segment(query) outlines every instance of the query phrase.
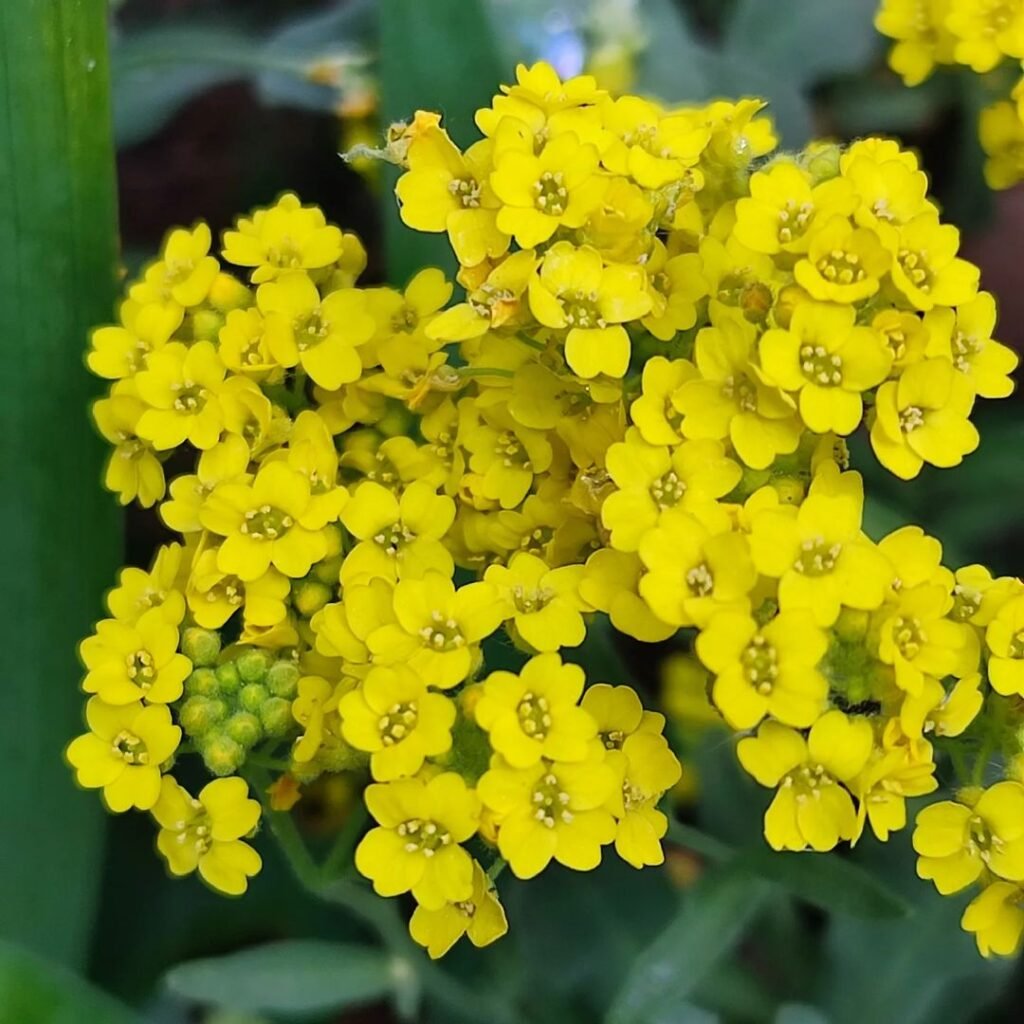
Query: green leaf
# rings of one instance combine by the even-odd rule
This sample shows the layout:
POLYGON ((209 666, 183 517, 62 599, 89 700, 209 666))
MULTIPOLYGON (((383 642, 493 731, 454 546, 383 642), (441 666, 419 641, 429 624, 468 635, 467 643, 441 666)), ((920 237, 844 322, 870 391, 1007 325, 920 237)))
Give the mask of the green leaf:
POLYGON ((672 1019, 668 1014, 690 995, 743 937, 749 925, 766 900, 769 889, 743 873, 726 869, 709 876, 683 898, 678 913, 648 947, 639 954, 606 1015, 606 1024, 651 1024, 672 1019))
POLYGON ((306 940, 292 940, 267 944, 222 957, 191 961, 173 968, 166 976, 166 985, 175 994, 202 1004, 211 1004, 238 1011, 301 1014, 324 1012, 372 1002, 393 993, 395 981, 390 960, 383 952, 364 946, 306 940))
POLYGON ((139 1018, 126 1007, 65 969, 10 943, 0 941, 0 1020, 14 1024, 141 1024, 139 1018))
MULTIPOLYGON (((472 120, 476 108, 487 104, 510 69, 502 67, 488 17, 479 0, 383 0, 379 5, 380 33, 380 78, 383 116, 386 122, 409 120, 418 109, 440 111, 454 142, 464 147, 479 137, 472 120)), ((382 196, 389 281, 401 286, 410 276, 425 266, 439 266, 452 274, 455 264, 446 235, 414 232, 401 224, 392 190, 397 173, 389 167, 382 196)))
POLYGON ((89 327, 112 318, 116 268, 115 182, 110 124, 105 5, 86 0, 6 0, 0 7, 0 330, 9 363, 0 381, 0 470, 0 563, 3 567, 0 651, 0 743, 5 755, 5 778, 0 793, 0 820, 6 824, 0 846, 0 934, 66 963, 81 963, 91 925, 99 868, 104 816, 97 795, 76 792, 60 752, 82 726, 76 645, 100 613, 100 594, 111 585, 119 550, 119 516, 114 499, 99 487, 106 447, 88 426, 87 402, 101 387, 86 371, 82 360, 89 327))
POLYGON ((253 72, 252 62, 259 46, 251 34, 228 25, 186 24, 160 27, 117 38, 111 52, 111 68, 115 135, 119 146, 130 146, 161 130, 187 102, 216 85, 246 77, 253 72))
POLYGON ((725 48, 737 64, 748 64, 797 85, 810 85, 824 78, 861 69, 882 43, 873 25, 873 16, 878 4, 875 0, 741 0, 727 32, 725 48))
POLYGON ((780 1007, 774 1019, 774 1024, 828 1024, 828 1019, 815 1007, 800 1003, 789 1003, 780 1007))

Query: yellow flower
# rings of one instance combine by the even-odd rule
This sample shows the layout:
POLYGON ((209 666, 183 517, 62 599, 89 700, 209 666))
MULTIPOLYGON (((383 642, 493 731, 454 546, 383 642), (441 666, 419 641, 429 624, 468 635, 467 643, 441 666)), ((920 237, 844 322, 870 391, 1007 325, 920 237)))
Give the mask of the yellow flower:
POLYGON ((346 557, 341 572, 344 584, 363 582, 377 576, 392 580, 422 576, 430 570, 450 576, 454 568, 452 558, 442 542, 455 517, 455 504, 451 498, 437 494, 433 485, 420 481, 412 482, 399 497, 378 483, 368 480, 360 484, 341 513, 341 519, 347 530, 360 541, 346 557))
POLYGON ((533 250, 523 250, 510 255, 490 270, 483 282, 471 289, 467 288, 467 301, 451 307, 438 315, 426 328, 428 338, 446 341, 464 341, 479 338, 491 329, 514 326, 526 319, 526 305, 523 298, 536 267, 537 260, 533 250))
POLYGON ((96 693, 106 704, 125 705, 144 699, 150 703, 169 704, 182 695, 184 679, 191 673, 192 665, 184 655, 177 653, 179 629, 165 617, 160 608, 153 608, 143 613, 133 625, 114 619, 103 620, 96 626, 96 633, 82 641, 79 653, 88 671, 82 685, 87 693, 96 693))
POLYGON ((316 650, 326 657, 341 657, 350 671, 356 671, 356 666, 365 667, 371 662, 367 640, 372 630, 382 625, 394 621, 393 602, 394 583, 378 576, 363 584, 349 584, 344 587, 345 602, 328 604, 312 616, 310 624, 314 634, 316 650))
POLYGON ((141 304, 128 299, 122 303, 119 310, 120 326, 98 327, 91 335, 92 350, 87 355, 88 368, 98 376, 109 379, 120 379, 134 375, 146 367, 148 356, 164 347, 181 324, 184 310, 178 305, 155 302, 141 304))
POLYGON ((942 555, 942 545, 936 538, 928 536, 919 526, 906 526, 893 531, 880 541, 878 547, 892 565, 894 574, 891 584, 891 597, 897 601, 903 588, 914 588, 922 584, 940 585, 947 594, 953 589, 953 574, 941 565, 942 555))
POLYGON ((584 671, 577 665, 563 664, 557 653, 544 653, 531 658, 518 674, 504 671, 493 672, 483 682, 481 695, 474 709, 475 720, 489 735, 491 745, 512 768, 529 768, 545 758, 555 761, 579 762, 586 759, 597 730, 595 720, 578 704, 585 682, 584 671))
POLYGON ((374 890, 381 896, 395 896, 410 891, 419 904, 429 910, 440 910, 450 903, 470 900, 473 895, 473 860, 461 845, 477 831, 480 814, 480 800, 458 775, 448 772, 436 776, 427 782, 420 779, 405 779, 367 787, 364 796, 368 809, 379 824, 366 835, 355 851, 356 868, 373 882, 374 890))
POLYGON ((1024 891, 1021 886, 1003 881, 992 881, 966 908, 961 920, 961 927, 966 931, 974 933, 979 952, 987 957, 993 954, 1001 956, 1013 956, 1019 949, 1024 928, 1024 891))
POLYGON ((932 880, 939 892, 946 895, 959 891, 978 879, 986 870, 1003 879, 1017 881, 1024 879, 1024 787, 1014 781, 1003 781, 989 788, 970 806, 960 802, 942 801, 931 805, 918 812, 912 845, 919 856, 917 869, 919 877, 932 880))
POLYGON ((951 224, 940 224, 937 214, 933 211, 920 214, 904 225, 886 230, 883 237, 893 256, 891 271, 891 281, 914 308, 927 312, 936 305, 955 306, 969 302, 977 292, 979 271, 976 266, 956 256, 960 240, 959 231, 951 224))
POLYGON ((328 266, 341 258, 343 249, 343 233, 336 227, 327 225, 322 211, 316 206, 302 207, 298 196, 286 192, 273 207, 255 210, 251 216, 239 218, 235 229, 224 232, 223 258, 235 265, 254 268, 251 277, 254 283, 266 282, 291 271, 320 269, 328 266))
POLYGON ((160 827, 156 846, 164 857, 172 874, 182 876, 197 870, 201 878, 214 889, 229 895, 242 895, 248 887, 248 879, 258 873, 263 864, 258 853, 241 840, 256 828, 261 814, 259 802, 249 798, 247 784, 240 778, 223 778, 207 783, 195 798, 170 777, 163 777, 159 799, 151 811, 160 827))
POLYGON ((250 449, 244 439, 236 434, 227 434, 219 443, 200 453, 195 474, 181 475, 170 482, 171 497, 160 506, 160 515, 169 528, 183 534, 199 532, 202 528, 200 518, 202 506, 219 483, 226 482, 248 483, 251 478, 246 471, 250 461, 250 449))
POLYGON ((935 207, 927 198, 928 180, 925 173, 896 159, 881 161, 862 154, 848 162, 843 169, 843 178, 851 183, 860 202, 854 213, 855 222, 864 227, 877 228, 879 224, 904 224, 923 212, 935 212, 935 207))
POLYGON ((956 620, 969 622, 977 626, 987 626, 1008 600, 1024 592, 1024 583, 1014 577, 993 578, 991 573, 982 565, 969 565, 956 570, 953 590, 954 604, 950 616, 956 620))
POLYGON ((684 113, 666 115, 654 102, 635 96, 623 96, 606 105, 602 112, 605 125, 616 138, 603 155, 604 165, 615 174, 629 175, 644 189, 658 189, 686 178, 688 170, 696 165, 709 140, 710 133, 707 127, 684 113))
POLYGON ((902 830, 906 824, 906 799, 925 795, 936 790, 939 784, 934 777, 935 766, 932 760, 930 743, 911 743, 875 751, 875 755, 853 783, 853 789, 859 800, 859 828, 868 822, 879 841, 887 841, 891 832, 902 830))
POLYGON ((291 587, 287 578, 272 568, 256 579, 245 581, 234 575, 223 572, 218 566, 218 549, 209 547, 198 552, 190 572, 186 594, 190 610, 197 624, 207 629, 220 629, 239 609, 243 609, 243 620, 246 625, 254 627, 271 627, 283 621, 287 613, 286 602, 291 587))
POLYGON ((929 332, 928 354, 949 359, 957 370, 969 377, 977 394, 986 398, 1004 398, 1011 394, 1015 385, 1009 376, 1017 367, 1019 359, 1013 350, 991 338, 996 322, 996 307, 994 298, 990 293, 980 292, 975 298, 955 311, 944 307, 937 307, 926 314, 924 323, 929 332))
POLYGON ((824 712, 829 686, 817 667, 828 648, 828 637, 807 611, 783 612, 762 627, 747 613, 723 610, 715 613, 697 638, 695 649, 702 662, 716 676, 712 693, 714 702, 732 729, 741 730, 753 728, 768 714, 784 724, 797 727, 809 727, 824 712))
POLYGON ((846 216, 853 212, 856 202, 850 183, 839 177, 815 185, 810 174, 794 164, 780 161, 766 170, 755 172, 749 180, 750 195, 739 199, 736 205, 735 237, 745 246, 754 251, 768 254, 805 252, 816 226, 836 215, 846 216))
POLYGON ((106 595, 107 607, 116 619, 128 625, 136 624, 140 617, 152 608, 159 608, 164 618, 173 626, 178 626, 184 616, 184 601, 182 593, 177 588, 181 572, 183 549, 180 544, 174 543, 160 546, 149 571, 133 567, 126 567, 120 571, 118 585, 106 595))
POLYGON ((616 835, 615 818, 604 808, 615 790, 616 774, 603 759, 572 764, 539 762, 531 767, 516 770, 498 763, 481 777, 477 790, 485 807, 494 814, 498 829, 497 841, 499 850, 516 876, 524 880, 536 876, 554 859, 573 870, 591 870, 600 864, 602 846, 613 841, 616 835))
POLYGON ((391 667, 379 666, 371 669, 358 688, 347 693, 340 700, 338 710, 342 720, 342 736, 356 749, 371 752, 370 765, 373 778, 381 783, 418 773, 426 758, 443 754, 451 748, 451 729, 455 719, 455 705, 447 697, 427 691, 427 685, 414 670, 402 665, 391 667))
POLYGON ((630 405, 630 418, 644 440, 653 445, 676 445, 683 439, 680 432, 682 415, 676 407, 674 398, 684 383, 697 378, 698 373, 695 366, 687 359, 669 360, 661 356, 655 356, 645 362, 642 374, 642 394, 630 405))
POLYGON ((644 642, 652 643, 664 640, 676 632, 676 627, 659 620, 639 594, 639 582, 643 574, 644 566, 638 554, 603 548, 595 552, 587 559, 584 576, 580 583, 580 594, 587 603, 608 614, 614 629, 644 642))
POLYGON ((946 28, 956 37, 954 56, 957 63, 968 65, 976 72, 983 73, 990 71, 1007 56, 1024 58, 1024 8, 1018 0, 995 2, 991 0, 954 0, 945 19, 946 28))
POLYGON ((355 684, 354 680, 344 679, 334 684, 319 676, 309 675, 300 678, 297 685, 297 695, 292 703, 292 716, 303 729, 303 734, 298 738, 292 751, 293 762, 303 765, 314 760, 324 746, 340 740, 340 719, 337 713, 340 700, 355 684))
POLYGON ((917 86, 930 75, 935 65, 953 63, 955 38, 945 26, 952 0, 882 0, 882 4, 875 17, 875 26, 879 32, 897 41, 889 55, 889 65, 900 75, 907 86, 917 86))
POLYGON ((1024 119, 1021 118, 1019 108, 1008 102, 998 102, 982 110, 979 120, 979 131, 980 141, 987 157, 984 167, 984 175, 987 185, 994 190, 1004 190, 1010 188, 1024 178, 1024 119))
POLYGON ((878 313, 872 321, 871 325, 888 348, 892 359, 891 376, 896 377, 908 366, 924 358, 929 342, 929 334, 918 314, 894 309, 886 309, 878 313))
POLYGON ((828 711, 814 723, 807 739, 794 730, 771 721, 763 722, 755 737, 741 739, 736 752, 742 765, 762 786, 779 788, 764 818, 765 837, 774 850, 799 850, 809 847, 820 852, 832 850, 841 839, 852 840, 858 833, 857 814, 850 794, 842 784, 852 782, 864 768, 872 749, 873 739, 871 727, 865 719, 849 718, 840 711, 828 711))
POLYGON ((493 632, 503 620, 504 606, 492 584, 480 581, 456 588, 449 578, 437 572, 427 572, 422 579, 402 579, 395 585, 393 600, 393 613, 396 621, 382 624, 369 633, 367 642, 375 662, 385 664, 406 663, 431 686, 447 689, 467 678, 479 660, 479 642, 493 632))
POLYGON ((409 923, 410 936, 425 949, 433 960, 444 956, 464 935, 478 948, 486 947, 507 933, 508 925, 505 913, 493 884, 479 865, 474 860, 472 893, 469 899, 447 904, 439 909, 429 910, 420 905, 414 910, 409 923))
POLYGON ((756 330, 740 316, 722 316, 717 326, 703 328, 697 336, 695 354, 701 378, 685 382, 672 399, 674 407, 683 414, 682 433, 690 439, 729 439, 742 461, 754 469, 765 469, 779 454, 788 454, 796 450, 803 430, 793 402, 778 389, 768 384, 760 370, 752 362, 756 330))
POLYGON ((399 178, 396 188, 402 222, 420 232, 446 232, 459 263, 465 266, 477 266, 487 259, 500 257, 509 247, 509 235, 497 227, 496 221, 499 202, 490 185, 492 141, 482 140, 461 154, 443 129, 436 125, 413 140, 407 152, 408 171, 399 178))
POLYGON ((856 303, 873 295, 879 290, 881 279, 890 268, 892 259, 875 232, 869 228, 855 227, 846 217, 835 216, 811 232, 806 258, 799 261, 794 269, 795 280, 815 299, 840 303, 856 303))
POLYGON ((135 382, 139 396, 148 406, 140 418, 136 428, 140 437, 151 442, 159 451, 181 446, 186 440, 198 449, 208 449, 217 443, 224 428, 224 413, 220 397, 226 370, 211 342, 201 341, 187 348, 182 343, 172 342, 151 354, 147 360, 147 369, 136 375, 135 382))
POLYGON ((504 407, 480 409, 469 401, 460 404, 460 414, 463 418, 461 442, 471 454, 469 462, 472 472, 481 475, 481 492, 484 497, 499 502, 502 508, 511 509, 519 505, 530 490, 535 476, 546 472, 551 466, 553 455, 552 446, 545 433, 519 425, 504 407))
POLYGON ((147 811, 157 802, 161 786, 161 765, 168 760, 177 748, 181 738, 181 729, 172 723, 170 712, 165 706, 144 706, 138 702, 117 706, 107 704, 98 697, 91 697, 86 706, 86 719, 90 732, 76 738, 67 748, 66 757, 75 770, 78 784, 86 788, 102 788, 107 807, 116 814, 133 807, 147 811))
POLYGON ((436 268, 427 268, 414 275, 403 292, 390 288, 374 288, 365 292, 370 314, 377 326, 376 351, 381 363, 388 369, 389 360, 399 362, 403 347, 419 345, 431 351, 441 346, 428 331, 438 314, 452 296, 453 287, 442 271, 436 268))
POLYGON ((1024 696, 1024 596, 1015 596, 1001 607, 986 629, 986 644, 989 652, 988 665, 989 680, 994 690, 1003 696, 1018 695, 1024 696))
POLYGON ((322 296, 305 272, 289 272, 261 286, 256 294, 259 308, 265 317, 265 341, 276 362, 285 368, 300 365, 316 384, 328 390, 336 390, 344 384, 358 380, 362 373, 362 364, 357 347, 369 341, 375 331, 375 324, 368 312, 365 294, 355 289, 341 289, 322 296))
POLYGON ((535 650, 543 652, 578 646, 585 639, 586 629, 581 612, 589 609, 578 590, 584 571, 582 566, 574 565, 552 568, 541 558, 528 552, 520 551, 513 555, 506 566, 492 565, 485 572, 484 579, 496 588, 504 605, 505 618, 513 623, 516 634, 535 650))
POLYGON ((688 510, 726 496, 739 483, 742 473, 741 466, 726 457, 721 443, 713 440, 688 441, 672 448, 656 447, 645 442, 637 430, 627 430, 625 441, 614 444, 607 450, 606 467, 618 489, 608 495, 601 507, 601 521, 611 533, 611 545, 618 550, 629 551, 637 550, 645 533, 657 526, 666 511, 676 508, 688 510))
POLYGON ((219 353, 226 366, 235 373, 248 375, 256 380, 263 380, 278 369, 278 364, 270 348, 266 332, 266 320, 258 308, 247 308, 230 310, 218 334, 219 353))
POLYGON ((885 556, 861 532, 864 488, 859 473, 841 473, 834 463, 824 463, 816 474, 807 497, 796 511, 789 507, 762 510, 754 515, 750 537, 750 547, 758 572, 779 581, 779 606, 785 611, 803 609, 811 611, 819 625, 828 626, 835 622, 843 605, 867 611, 880 607, 893 572, 885 556))
POLYGON ((678 332, 688 330, 697 322, 697 303, 708 294, 708 287, 702 272, 702 261, 699 253, 683 253, 669 258, 664 246, 659 241, 646 265, 648 274, 652 304, 651 312, 642 319, 642 325, 660 341, 671 341, 678 332))
POLYGON ((262 466, 251 483, 233 482, 219 483, 200 512, 202 526, 225 539, 218 551, 217 567, 220 571, 248 582, 262 577, 272 565, 286 576, 297 579, 306 575, 313 563, 324 557, 327 552, 324 518, 312 504, 309 485, 305 477, 282 462, 271 462, 262 466))
POLYGON ((894 667, 896 684, 908 693, 919 694, 927 676, 942 678, 955 672, 968 640, 967 627, 944 618, 953 604, 947 588, 933 584, 920 584, 912 587, 900 587, 895 602, 886 608, 882 618, 879 640, 879 657, 881 661, 894 667))
POLYGON ((142 279, 129 287, 129 296, 132 301, 143 304, 154 303, 173 303, 185 308, 198 306, 205 300, 219 271, 219 263, 209 252, 212 239, 209 227, 204 223, 198 223, 194 229, 177 228, 169 233, 162 249, 161 258, 145 267, 142 279))
POLYGON ((931 732, 938 736, 954 737, 962 734, 975 718, 983 706, 984 699, 980 689, 982 675, 976 672, 958 681, 948 694, 940 681, 926 678, 919 695, 907 694, 900 707, 900 725, 907 736, 917 739, 931 732))
POLYGON ((664 622, 679 626, 704 626, 715 612, 726 606, 744 611, 749 608, 749 594, 758 580, 746 536, 731 531, 718 515, 706 516, 707 522, 682 510, 669 510, 662 516, 660 525, 645 534, 638 552, 648 572, 640 579, 639 592, 656 616, 664 622))
POLYGON ((788 330, 771 329, 764 334, 759 343, 761 366, 769 380, 787 391, 799 393, 799 410, 804 421, 814 433, 850 434, 857 428, 863 415, 862 393, 881 383, 889 373, 892 358, 878 334, 872 328, 855 326, 855 312, 852 307, 806 302, 800 304, 794 313, 788 330))
POLYGON ((573 372, 589 380, 603 373, 621 379, 628 367, 631 346, 629 336, 622 324, 645 316, 651 310, 652 300, 647 288, 645 272, 641 267, 622 264, 604 265, 597 250, 587 246, 577 248, 568 242, 557 242, 545 255, 538 275, 531 280, 529 288, 530 309, 540 323, 550 328, 566 330, 565 357, 573 372))
POLYGON ((656 806, 663 794, 679 782, 682 772, 679 762, 662 736, 654 732, 638 731, 626 737, 619 749, 610 750, 606 761, 616 774, 619 784, 609 804, 616 821, 615 849, 620 857, 635 868, 658 865, 665 861, 660 842, 668 829, 668 819, 656 806))
POLYGON ((490 176, 491 188, 501 203, 496 222, 499 230, 513 237, 524 250, 548 241, 558 228, 580 229, 600 202, 605 188, 605 182, 598 172, 599 154, 596 148, 570 132, 560 134, 542 143, 535 139, 527 124, 512 117, 501 120, 494 137, 494 169, 490 176))
POLYGON ((875 415, 870 434, 873 449, 881 464, 902 479, 911 479, 917 476, 925 462, 942 467, 957 466, 965 456, 979 447, 979 434, 969 419, 974 404, 975 392, 969 377, 957 372, 948 359, 930 358, 907 367, 898 380, 885 383, 879 388, 876 396, 875 415))
POLYGON ((137 499, 142 507, 149 508, 162 498, 165 492, 165 479, 162 465, 151 444, 136 435, 137 425, 146 407, 130 382, 121 382, 112 389, 110 397, 93 402, 91 414, 100 434, 115 447, 108 459, 104 473, 104 486, 117 495, 120 504, 125 505, 137 499))
POLYGON ((303 409, 294 420, 288 442, 287 461, 289 466, 307 478, 310 488, 310 510, 312 515, 323 518, 327 522, 335 522, 349 499, 348 491, 338 484, 338 472, 339 458, 332 436, 324 419, 317 411, 303 409))

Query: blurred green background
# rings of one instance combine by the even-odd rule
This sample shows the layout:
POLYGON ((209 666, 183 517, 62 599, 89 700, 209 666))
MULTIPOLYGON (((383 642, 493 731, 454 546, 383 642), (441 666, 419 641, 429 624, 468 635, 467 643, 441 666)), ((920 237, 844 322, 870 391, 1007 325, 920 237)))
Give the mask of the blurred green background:
MULTIPOLYGON (((768 99, 787 149, 819 136, 897 135, 919 150, 946 215, 964 230, 965 248, 1002 304, 1002 341, 1024 344, 1024 268, 1018 258, 1024 191, 993 195, 984 188, 975 125, 986 87, 976 76, 947 73, 910 92, 884 67, 885 42, 873 30, 871 0, 110 0, 4 0, 0 20, 0 340, 7 362, 0 408, 4 598, 0 730, 8 766, 0 788, 0 1024, 255 1024, 260 1021, 383 1022, 398 1020, 588 1024, 770 1024, 919 1024, 1021 1020, 1024 974, 1014 963, 984 963, 957 926, 963 900, 941 899, 916 878, 906 833, 883 847, 868 839, 851 854, 767 857, 759 832, 765 794, 736 769, 728 735, 679 717, 673 735, 697 788, 682 802, 666 869, 637 872, 612 859, 591 876, 553 868, 529 885, 502 878, 512 934, 486 952, 458 947, 435 975, 339 908, 304 894, 267 835, 259 842, 267 865, 243 900, 224 900, 193 880, 171 881, 153 850, 153 826, 142 814, 107 818, 94 795, 77 793, 60 758, 82 715, 74 643, 101 614, 101 596, 120 563, 145 564, 161 537, 153 514, 121 511, 97 486, 103 451, 87 429, 85 404, 96 389, 81 367, 86 327, 112 316, 114 270, 131 274, 155 251, 169 226, 205 218, 217 233, 243 211, 289 187, 364 238, 371 256, 366 281, 399 283, 424 262, 451 267, 443 237, 412 236, 396 221, 388 169, 347 164, 337 154, 421 107, 441 110, 456 141, 472 141, 472 114, 522 60, 548 59, 566 76, 592 67, 610 82, 672 102, 755 93, 768 99), (443 992, 452 983, 487 995, 457 1011, 443 992)), ((950 564, 982 560, 1001 573, 1018 573, 1024 554, 1018 513, 1024 494, 1020 462, 1024 423, 1015 399, 979 410, 983 447, 956 471, 930 471, 906 485, 878 470, 864 449, 855 462, 868 476, 870 533, 917 521, 944 540, 950 564)), ((663 651, 620 645, 598 635, 581 652, 608 674, 610 658, 656 702, 663 651)), ((301 804, 300 823, 314 845, 346 812, 346 794, 324 787, 301 804)))

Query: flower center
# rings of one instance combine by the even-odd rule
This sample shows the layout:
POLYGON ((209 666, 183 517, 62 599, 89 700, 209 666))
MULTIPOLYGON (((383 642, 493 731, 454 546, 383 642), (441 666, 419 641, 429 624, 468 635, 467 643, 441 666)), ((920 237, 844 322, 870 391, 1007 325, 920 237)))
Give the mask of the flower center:
POLYGON ((731 375, 724 380, 721 388, 723 396, 733 401, 742 412, 756 412, 757 404, 757 391, 755 385, 745 373, 736 375, 731 375))
POLYGON ((603 329, 607 323, 601 315, 597 305, 598 296, 596 292, 586 293, 578 291, 561 295, 567 326, 588 329, 597 327, 603 329))
POLYGON ((126 660, 127 676, 145 691, 151 686, 157 675, 152 656, 148 651, 141 649, 127 655, 126 660))
POLYGON ((143 766, 149 764, 149 755, 144 741, 134 734, 126 730, 122 730, 114 739, 111 746, 112 754, 122 760, 128 765, 136 765, 143 766))
POLYGON ((294 332, 296 344, 299 351, 304 351, 318 344, 330 334, 330 324, 322 319, 321 311, 317 309, 296 319, 294 325, 294 332))
POLYGON ((213 842, 209 817, 200 801, 193 798, 188 798, 195 816, 187 820, 179 820, 172 825, 169 830, 175 833, 175 842, 182 846, 192 846, 201 857, 210 850, 213 842))
POLYGON ((627 813, 646 803, 648 799, 648 795, 636 784, 627 780, 623 782, 622 792, 624 809, 627 813))
POLYGON ((703 562, 687 571, 685 580, 692 594, 696 597, 706 597, 714 590, 714 577, 708 565, 703 562))
POLYGON ((782 780, 781 787, 794 787, 797 803, 804 803, 809 798, 821 800, 822 790, 835 784, 833 779, 822 764, 803 764, 791 772, 782 780))
POLYGON ((396 332, 406 332, 415 330, 419 323, 420 319, 419 314, 411 307, 407 305, 403 305, 395 314, 392 318, 391 323, 392 330, 396 332))
POLYGON ((661 476, 650 485, 649 492, 652 498, 659 507, 665 509, 677 505, 682 499, 686 491, 686 482, 680 479, 676 472, 672 470, 661 476))
POLYGON ((463 208, 478 208, 480 204, 481 189, 479 184, 472 176, 462 178, 453 178, 448 184, 448 190, 459 202, 463 208))
POLYGON ((425 645, 439 651, 446 652, 459 649, 465 645, 465 640, 458 623, 455 619, 446 616, 439 609, 431 612, 431 623, 422 627, 420 633, 425 645))
POLYGON ((984 820, 978 815, 973 815, 969 821, 968 826, 969 832, 967 842, 968 847, 975 852, 987 863, 993 851, 998 851, 1003 844, 1002 840, 994 834, 984 820))
POLYGON ((383 744, 387 746, 392 746, 408 736, 416 727, 418 720, 418 712, 415 702, 400 702, 392 705, 384 715, 378 720, 378 726, 383 744))
POLYGON ((922 254, 908 249, 901 249, 897 256, 898 263, 912 284, 921 291, 926 293, 930 291, 932 274, 922 254))
POLYGON ((980 609, 982 601, 982 593, 976 589, 962 584, 956 584, 953 589, 953 597, 954 601, 951 616, 958 621, 965 622, 973 618, 980 609))
POLYGON ((951 343, 951 350, 954 366, 961 372, 969 372, 972 357, 980 352, 983 346, 976 337, 967 335, 958 330, 954 333, 951 343))
POLYGON ((1008 656, 1013 659, 1024 659, 1024 630, 1019 630, 1013 636, 1008 647, 1008 656))
POLYGON ((294 524, 293 518, 282 511, 267 504, 248 510, 245 514, 244 519, 240 526, 240 532, 256 540, 274 540, 284 535, 294 524))
POLYGON ((504 466, 510 468, 514 466, 527 470, 531 468, 529 455, 519 438, 510 430, 504 430, 499 433, 494 450, 497 455, 501 457, 504 466))
POLYGON ((533 791, 532 802, 535 808, 534 818, 549 828, 554 828, 557 819, 567 824, 572 822, 574 816, 568 809, 570 798, 568 793, 562 790, 558 779, 554 774, 548 773, 538 782, 533 791))
POLYGON ((520 700, 517 706, 518 719, 523 732, 532 738, 540 740, 545 739, 552 722, 548 700, 543 696, 537 696, 528 690, 520 700))
POLYGON ((806 202, 798 204, 793 200, 787 200, 785 206, 780 209, 778 215, 778 239, 780 243, 785 244, 792 242, 794 238, 801 237, 805 232, 814 210, 813 204, 806 202))
POLYGON ((841 551, 841 545, 837 544, 828 545, 824 538, 819 535, 801 541, 801 551, 794 564, 794 570, 806 576, 817 577, 825 575, 833 571, 841 551))
POLYGON ((266 254, 267 260, 272 265, 279 268, 297 268, 301 266, 301 249, 290 236, 285 235, 279 241, 277 245, 268 246, 266 254))
POLYGON ((801 369, 808 380, 821 386, 830 387, 840 385, 843 379, 842 370, 842 358, 836 354, 831 354, 821 345, 803 345, 800 350, 801 369))
POLYGON ((407 853, 421 853, 428 858, 452 843, 451 835, 443 826, 432 820, 413 818, 399 824, 397 828, 397 834, 406 840, 404 848, 407 853))
POLYGON ((228 576, 224 577, 206 593, 205 600, 209 603, 225 602, 234 607, 240 606, 244 599, 244 585, 237 576, 228 576))
POLYGON ((177 393, 173 405, 176 411, 188 413, 198 413, 204 408, 207 398, 207 390, 190 380, 186 380, 172 385, 172 389, 177 393))
POLYGON ((922 408, 915 406, 909 406, 899 412, 899 425, 902 433, 908 434, 924 425, 924 414, 922 408))
POLYGON ((545 171, 533 185, 536 208, 543 213, 555 216, 560 216, 564 214, 568 201, 568 191, 564 184, 564 177, 561 171, 554 172, 545 171))
POLYGON ((395 557, 399 555, 407 544, 415 540, 416 535, 400 520, 383 529, 373 537, 373 541, 390 557, 395 557))
POLYGON ((862 281, 866 276, 864 269, 860 264, 860 258, 857 254, 840 249, 834 249, 826 255, 820 258, 816 265, 819 272, 827 281, 842 285, 847 285, 862 281))
POLYGON ((762 636, 755 636, 746 647, 742 654, 741 659, 745 675, 751 685, 764 695, 770 694, 778 674, 777 653, 774 647, 762 636))
POLYGON ((602 742, 606 749, 611 750, 616 750, 621 749, 626 739, 626 735, 624 731, 617 729, 599 733, 602 742))
POLYGON ((910 661, 917 657, 926 639, 919 620, 913 617, 901 617, 896 619, 893 628, 893 639, 900 653, 906 660, 910 661))
POLYGON ((533 588, 525 587, 521 584, 517 584, 512 587, 512 598, 517 611, 526 614, 537 612, 543 609, 556 595, 555 591, 546 587, 539 587, 533 588))

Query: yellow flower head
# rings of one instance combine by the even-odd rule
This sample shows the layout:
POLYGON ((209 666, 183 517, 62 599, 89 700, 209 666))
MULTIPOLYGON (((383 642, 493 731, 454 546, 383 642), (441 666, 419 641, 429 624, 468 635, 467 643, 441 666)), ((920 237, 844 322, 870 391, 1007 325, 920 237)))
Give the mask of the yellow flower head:
POLYGON ((212 238, 209 226, 200 222, 193 230, 181 228, 171 231, 164 244, 160 259, 146 267, 143 278, 129 287, 130 300, 141 304, 160 303, 186 308, 198 306, 206 299, 219 271, 219 265, 215 257, 209 255, 212 238))
POLYGON ((200 877, 214 889, 229 895, 242 895, 248 887, 248 879, 259 872, 263 863, 258 853, 241 840, 256 828, 261 813, 259 803, 248 797, 248 787, 240 777, 219 779, 209 783, 194 797, 170 777, 164 776, 159 798, 152 808, 153 815, 160 826, 156 847, 164 857, 172 874, 179 876, 198 870, 200 877))

